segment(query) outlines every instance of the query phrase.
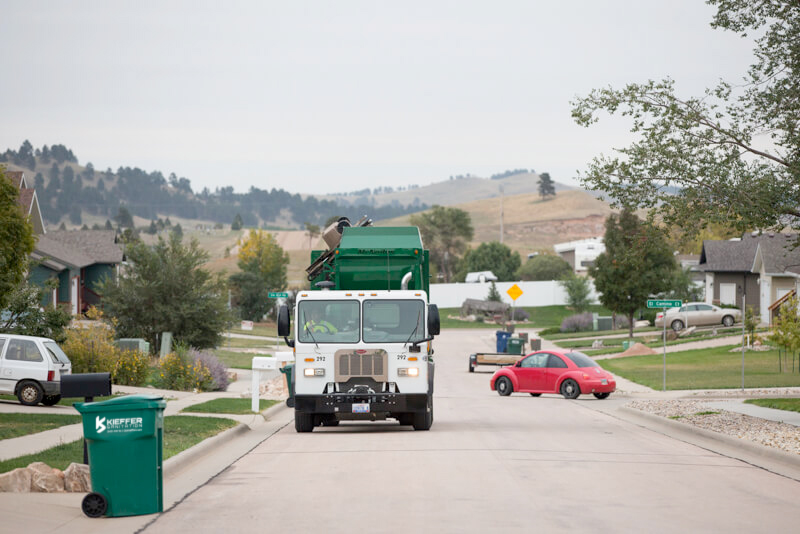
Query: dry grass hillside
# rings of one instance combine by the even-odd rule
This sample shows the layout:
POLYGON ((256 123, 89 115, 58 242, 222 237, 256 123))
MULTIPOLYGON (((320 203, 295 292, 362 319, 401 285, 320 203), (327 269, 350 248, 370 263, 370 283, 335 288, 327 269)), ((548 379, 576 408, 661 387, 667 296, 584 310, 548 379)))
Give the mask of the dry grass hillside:
MULTIPOLYGON (((528 253, 539 250, 552 250, 552 246, 557 243, 603 235, 605 218, 613 211, 608 204, 581 190, 561 190, 555 197, 542 201, 538 194, 526 194, 503 197, 503 242, 525 257, 528 253)), ((500 239, 500 197, 470 202, 453 206, 470 213, 475 232, 472 247, 487 241, 496 241, 500 239)), ((408 225, 409 216, 379 222, 381 226, 408 225)))

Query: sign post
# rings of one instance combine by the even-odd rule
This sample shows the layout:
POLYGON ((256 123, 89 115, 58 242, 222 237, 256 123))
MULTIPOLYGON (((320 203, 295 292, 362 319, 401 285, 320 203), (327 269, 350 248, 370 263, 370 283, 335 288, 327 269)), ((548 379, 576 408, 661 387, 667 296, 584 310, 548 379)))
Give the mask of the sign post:
POLYGON ((511 316, 512 323, 515 319, 515 301, 524 293, 521 289, 517 284, 513 284, 507 291, 507 293, 512 299, 512 318, 511 316))
POLYGON ((666 309, 674 307, 680 307, 683 301, 679 300, 670 300, 648 299, 647 302, 647 308, 663 308, 663 331, 662 335, 663 343, 663 353, 662 376, 662 391, 666 391, 666 313, 666 309))
MULTIPOLYGON (((268 292, 268 298, 280 300, 288 298, 288 292, 268 292)), ((276 302, 276 323, 277 323, 279 312, 279 308, 277 305, 280 302, 276 302)), ((279 339, 276 334, 276 353, 279 347, 279 339)))

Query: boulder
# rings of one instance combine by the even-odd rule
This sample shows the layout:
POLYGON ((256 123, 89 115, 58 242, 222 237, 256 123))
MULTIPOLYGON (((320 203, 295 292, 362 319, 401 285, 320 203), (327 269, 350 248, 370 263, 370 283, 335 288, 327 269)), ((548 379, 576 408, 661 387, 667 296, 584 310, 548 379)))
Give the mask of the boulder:
POLYGON ((68 492, 78 492, 83 493, 91 491, 90 469, 88 465, 75 463, 73 461, 64 472, 65 478, 65 490, 68 492))
POLYGON ((52 468, 43 462, 34 462, 27 467, 31 474, 31 482, 30 491, 35 492, 44 492, 48 493, 61 492, 65 492, 65 477, 63 472, 57 469, 52 468))
POLYGON ((31 472, 28 468, 18 468, 6 473, 0 474, 0 492, 14 492, 16 493, 29 492, 31 488, 31 481, 32 477, 31 472))

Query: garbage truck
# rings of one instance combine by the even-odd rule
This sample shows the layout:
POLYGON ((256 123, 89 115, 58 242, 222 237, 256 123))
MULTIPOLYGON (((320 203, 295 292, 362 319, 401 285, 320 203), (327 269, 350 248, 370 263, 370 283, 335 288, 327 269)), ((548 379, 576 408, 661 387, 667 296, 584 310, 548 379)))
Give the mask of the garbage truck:
POLYGON ((286 305, 278 309, 278 333, 295 352, 295 366, 291 376, 296 432, 311 432, 316 426, 334 426, 345 420, 367 421, 394 420, 418 430, 429 430, 433 422, 434 365, 432 340, 440 331, 438 307, 429 303, 429 251, 425 250, 417 227, 376 227, 365 217, 353 224, 346 218, 341 218, 321 233, 327 249, 313 251, 307 272, 311 290, 297 292, 292 314, 286 305))

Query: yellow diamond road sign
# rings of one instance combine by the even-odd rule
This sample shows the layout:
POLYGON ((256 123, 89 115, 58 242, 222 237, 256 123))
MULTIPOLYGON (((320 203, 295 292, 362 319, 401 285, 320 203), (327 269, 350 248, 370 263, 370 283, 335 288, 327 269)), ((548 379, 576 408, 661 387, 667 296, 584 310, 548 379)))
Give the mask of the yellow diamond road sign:
POLYGON ((512 285, 507 291, 507 293, 515 302, 523 293, 523 292, 517 284, 512 285))

